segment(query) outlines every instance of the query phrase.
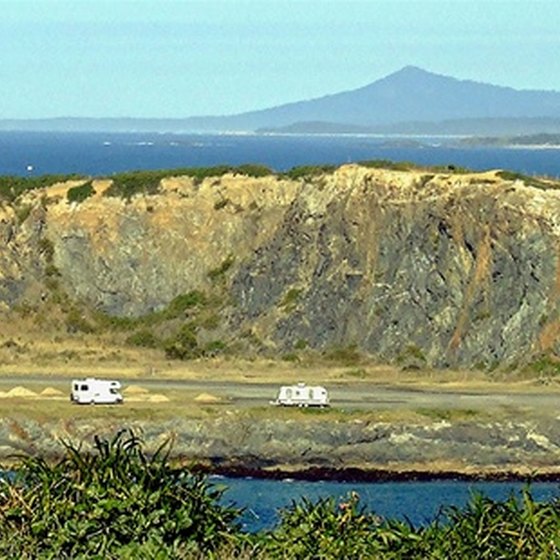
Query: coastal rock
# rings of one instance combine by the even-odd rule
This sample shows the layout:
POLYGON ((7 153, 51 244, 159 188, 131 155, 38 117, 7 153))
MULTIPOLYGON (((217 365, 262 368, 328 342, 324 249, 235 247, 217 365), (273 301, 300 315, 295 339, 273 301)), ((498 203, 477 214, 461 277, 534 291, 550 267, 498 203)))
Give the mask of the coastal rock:
POLYGON ((94 434, 108 439, 124 428, 130 428, 144 440, 148 452, 154 451, 167 441, 171 446, 171 458, 187 464, 204 464, 211 470, 232 471, 241 468, 248 472, 255 470, 264 474, 277 470, 294 473, 313 470, 400 473, 414 471, 425 476, 451 472, 473 476, 500 473, 504 476, 522 473, 535 475, 558 474, 560 428, 560 421, 503 422, 486 424, 482 422, 440 422, 392 424, 364 422, 360 424, 325 419, 304 421, 262 419, 257 421, 238 415, 202 420, 172 419, 160 422, 138 421, 117 425, 108 419, 80 420, 41 423, 33 420, 16 420, 8 418, 0 419, 0 460, 4 462, 21 453, 55 458, 63 453, 62 440, 91 450, 94 434))

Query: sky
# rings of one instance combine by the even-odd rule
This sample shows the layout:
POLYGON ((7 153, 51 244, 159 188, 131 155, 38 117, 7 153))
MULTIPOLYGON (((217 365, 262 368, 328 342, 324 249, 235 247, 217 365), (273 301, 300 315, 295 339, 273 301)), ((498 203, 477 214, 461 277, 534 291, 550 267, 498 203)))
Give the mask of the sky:
POLYGON ((130 117, 179 118, 188 116, 233 114, 360 88, 409 64, 440 74, 523 89, 560 90, 560 0, 131 0, 0 0, 0 88, 0 118, 93 117, 130 117))

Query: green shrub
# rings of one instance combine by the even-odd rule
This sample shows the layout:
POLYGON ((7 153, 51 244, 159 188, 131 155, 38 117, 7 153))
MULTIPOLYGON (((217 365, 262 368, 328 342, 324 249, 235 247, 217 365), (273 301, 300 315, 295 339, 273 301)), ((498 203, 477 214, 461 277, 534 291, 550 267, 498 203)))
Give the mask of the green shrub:
POLYGON ((333 165, 305 165, 303 166, 297 166, 287 171, 284 175, 288 178, 294 180, 301 180, 299 179, 307 180, 317 176, 322 175, 326 173, 331 173, 337 168, 333 165))
POLYGON ((142 194, 147 195, 154 194, 158 192, 161 180, 166 177, 173 174, 171 172, 158 170, 153 171, 136 171, 117 174, 111 177, 112 182, 109 188, 104 191, 104 195, 119 197, 129 200, 136 194, 142 194))
POLYGON ((95 332, 95 328, 92 324, 86 317, 80 309, 76 308, 71 308, 68 312, 66 316, 65 322, 66 328, 69 333, 75 333, 79 332, 86 333, 91 333, 95 332))
POLYGON ((171 319, 179 317, 184 314, 186 310, 194 307, 198 307, 206 305, 207 299, 204 293, 198 290, 194 290, 187 293, 176 296, 166 307, 161 314, 166 319, 171 319))
POLYGON ((235 258, 230 254, 221 264, 220 266, 216 268, 209 271, 207 275, 209 279, 215 282, 223 278, 227 271, 231 268, 235 261, 235 258))
POLYGON ((53 262, 54 255, 54 251, 55 251, 53 242, 49 239, 45 237, 41 237, 38 243, 39 252, 43 254, 45 261, 49 264, 53 262))
POLYGON ((537 377, 557 377, 560 373, 560 358, 554 355, 546 354, 542 354, 542 355, 535 357, 534 360, 527 364, 523 368, 523 372, 537 377))
POLYGON ((403 370, 407 370, 420 369, 426 366, 427 360, 421 348, 415 344, 408 344, 398 355, 396 358, 396 363, 400 365, 403 370))
POLYGON ((15 207, 15 212, 18 224, 23 224, 27 219, 31 213, 33 206, 30 204, 21 204, 15 207))
POLYGON ((227 349, 226 343, 221 340, 215 340, 209 342, 205 344, 202 350, 202 355, 209 357, 215 356, 224 353, 227 349))
POLYGON ((513 494, 503 503, 475 493, 465 508, 450 507, 445 510, 445 523, 441 526, 432 527, 431 536, 434 540, 440 558, 455 557, 467 560, 503 558, 557 558, 560 551, 560 508, 558 502, 540 503, 533 499, 529 490, 525 488, 520 499, 513 494))
POLYGON ((182 168, 166 170, 140 170, 116 174, 111 177, 112 185, 104 192, 108 196, 116 196, 128 199, 137 194, 156 194, 159 190, 161 181, 166 178, 184 176, 193 178, 195 184, 199 184, 205 179, 211 177, 221 177, 227 173, 238 173, 255 177, 260 177, 274 173, 267 167, 256 164, 247 164, 237 167, 226 165, 220 165, 212 167, 188 168, 182 168))
POLYGON ((236 167, 233 171, 236 173, 242 174, 251 177, 256 177, 254 178, 269 176, 274 174, 274 171, 267 166, 260 164, 244 164, 236 167))
MULTIPOLYGON (((121 431, 112 439, 106 440, 95 437, 93 452, 88 452, 64 442, 65 455, 57 462, 50 464, 40 457, 24 458, 13 470, 14 476, 0 480, 0 554, 2 558, 134 558, 136 553, 163 550, 169 552, 168 558, 179 557, 179 553, 191 550, 210 551, 226 543, 238 530, 236 523, 239 512, 228 506, 218 505, 222 492, 209 485, 203 476, 184 470, 173 469, 168 462, 170 446, 166 442, 152 455, 145 454, 141 440, 130 431, 121 431)), ((143 556, 153 558, 164 558, 164 556, 143 556)))
POLYGON ((518 180, 524 183, 528 186, 540 189, 550 189, 554 187, 549 183, 533 177, 516 172, 503 170, 498 172, 497 171, 497 175, 503 179, 509 181, 514 181, 518 180))
POLYGON ((157 348, 160 344, 159 340, 150 330, 146 329, 142 329, 128 337, 126 341, 129 344, 135 346, 149 348, 157 348))
POLYGON ((0 176, 0 200, 11 202, 15 200, 22 194, 31 190, 47 187, 59 182, 64 182, 70 180, 81 179, 76 175, 44 175, 31 177, 7 176, 0 176))
POLYGON ((294 349, 297 350, 302 350, 306 349, 309 345, 309 342, 305 339, 298 339, 294 345, 294 349))
POLYGON ((178 359, 183 360, 196 358, 201 356, 202 351, 198 343, 197 332, 196 326, 192 323, 185 323, 175 336, 167 340, 164 347, 166 356, 172 359, 178 359))
POLYGON ((323 498, 314 503, 306 498, 286 509, 280 512, 281 521, 278 527, 270 536, 267 549, 271 556, 277 558, 304 559, 318 558, 339 559, 339 558, 360 560, 364 558, 373 558, 376 551, 371 535, 377 528, 378 520, 375 516, 365 513, 359 502, 358 494, 352 493, 346 502, 338 503, 332 498, 323 498))
POLYGON ((344 347, 336 347, 324 352, 324 358, 330 361, 342 364, 343 365, 356 365, 362 362, 364 358, 360 352, 356 344, 352 344, 344 347))
POLYGON ((358 165, 365 167, 378 169, 382 169, 402 171, 407 171, 416 168, 416 164, 406 161, 395 162, 390 160, 380 159, 375 160, 369 160, 359 161, 358 165))
POLYGON ((296 308, 301 295, 303 293, 303 289, 299 288, 290 288, 285 294, 282 300, 279 305, 280 308, 287 313, 292 313, 296 308))
POLYGON ((90 182, 85 183, 85 184, 68 189, 67 194, 67 200, 70 202, 74 202, 78 203, 82 202, 94 194, 95 194, 95 190, 90 182))

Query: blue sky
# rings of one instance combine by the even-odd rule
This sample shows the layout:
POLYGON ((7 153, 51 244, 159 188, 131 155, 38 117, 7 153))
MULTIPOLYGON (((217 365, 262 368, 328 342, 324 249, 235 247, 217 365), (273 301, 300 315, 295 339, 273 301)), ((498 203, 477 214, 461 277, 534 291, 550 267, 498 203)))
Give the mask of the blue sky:
POLYGON ((227 114, 258 109, 360 87, 408 65, 416 65, 433 72, 524 89, 560 89, 560 0, 389 0, 181 0, 0 0, 0 83, 2 87, 0 118, 34 118, 64 116, 117 117, 179 117, 210 114, 227 114))

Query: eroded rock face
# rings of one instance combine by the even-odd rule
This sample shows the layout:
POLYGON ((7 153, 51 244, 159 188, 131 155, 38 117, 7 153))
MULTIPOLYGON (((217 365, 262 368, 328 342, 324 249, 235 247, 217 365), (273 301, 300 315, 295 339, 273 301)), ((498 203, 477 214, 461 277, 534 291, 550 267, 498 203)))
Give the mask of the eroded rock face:
POLYGON ((560 276, 558 258, 560 231, 560 190, 531 187, 520 181, 503 180, 498 174, 434 175, 418 171, 398 172, 347 165, 330 174, 299 182, 273 177, 256 178, 228 175, 196 184, 189 177, 164 179, 158 194, 128 200, 103 196, 101 192, 81 203, 69 203, 58 187, 28 194, 14 206, 0 209, 0 303, 9 306, 41 297, 52 272, 68 294, 110 314, 136 316, 161 308, 178 295, 211 286, 213 272, 229 259, 233 263, 223 278, 233 304, 221 317, 232 337, 247 331, 281 352, 302 344, 321 349, 355 345, 386 360, 411 359, 426 365, 471 366, 521 360, 529 353, 558 348, 560 276))
MULTIPOLYGON (((125 427, 141 434, 148 451, 154 451, 168 440, 172 445, 172 458, 204 463, 228 470, 242 466, 246 469, 274 469, 301 470, 313 468, 379 470, 389 472, 415 471, 426 474, 452 472, 474 475, 497 473, 504 475, 517 473, 534 474, 558 473, 560 424, 557 420, 490 422, 437 422, 417 424, 400 424, 380 422, 339 422, 326 419, 319 421, 289 421, 278 419, 257 420, 231 417, 194 420, 177 419, 157 422, 132 421, 125 427)), ((43 423, 31 420, 5 419, 0 420, 0 460, 5 461, 17 454, 29 454, 55 458, 65 452, 60 440, 91 449, 94 435, 110 439, 124 427, 100 418, 93 420, 80 419, 43 423)))

